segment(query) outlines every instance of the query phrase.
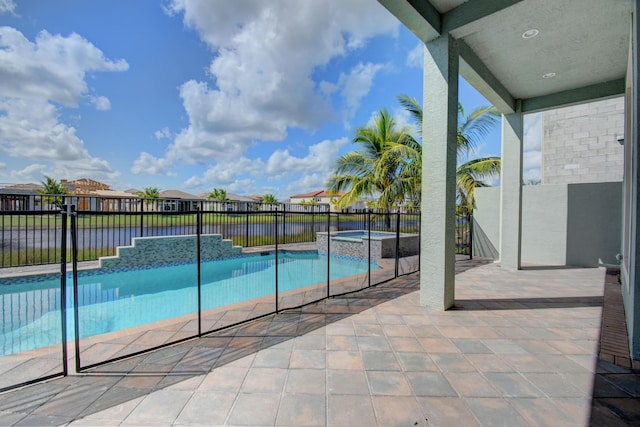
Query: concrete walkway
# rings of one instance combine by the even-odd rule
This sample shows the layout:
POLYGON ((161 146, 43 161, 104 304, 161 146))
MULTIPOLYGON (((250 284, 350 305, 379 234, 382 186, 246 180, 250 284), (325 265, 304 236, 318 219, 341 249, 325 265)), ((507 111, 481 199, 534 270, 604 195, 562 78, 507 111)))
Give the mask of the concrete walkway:
POLYGON ((247 324, 105 366, 88 373, 55 380, 0 394, 0 425, 140 425, 335 426, 466 426, 483 425, 532 426, 640 425, 640 376, 632 370, 598 359, 605 278, 604 269, 531 269, 507 271, 494 264, 476 261, 457 263, 456 309, 442 313, 419 305, 417 273, 359 292, 272 315, 247 324))

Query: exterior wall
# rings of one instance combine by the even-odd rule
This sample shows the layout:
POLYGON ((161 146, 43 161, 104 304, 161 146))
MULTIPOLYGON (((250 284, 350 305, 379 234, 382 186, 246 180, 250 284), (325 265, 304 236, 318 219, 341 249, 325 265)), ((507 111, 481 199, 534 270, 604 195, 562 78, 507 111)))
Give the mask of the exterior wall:
POLYGON ((619 97, 610 99, 555 109, 543 112, 542 184, 561 184, 595 182, 617 182, 623 179, 623 148, 617 141, 617 137, 624 135, 624 98, 619 97))
POLYGON ((638 184, 640 180, 640 147, 638 139, 639 111, 640 86, 638 84, 638 70, 640 63, 638 52, 638 44, 640 40, 640 23, 638 17, 640 10, 640 5, 635 1, 631 32, 631 39, 626 81, 626 94, 625 155, 624 198, 623 233, 624 244, 622 253, 623 259, 621 273, 622 290, 629 340, 631 358, 640 360, 640 240, 640 229, 637 225, 640 221, 640 199, 638 195, 638 184))
POLYGON ((619 266, 615 256, 621 252, 622 218, 622 182, 613 183, 599 183, 587 185, 569 185, 567 219, 568 217, 567 265, 593 266, 599 264, 619 266))
POLYGON ((558 185, 556 186, 524 186, 523 190, 522 229, 522 261, 530 263, 545 265, 566 265, 567 241, 567 198, 568 185, 558 185))
MULTIPOLYGON (((617 264, 615 257, 620 251, 622 187, 620 183, 597 183, 544 186, 524 186, 523 191, 522 248, 522 262, 543 265, 571 265, 589 267, 595 267, 601 264, 617 264)), ((499 231, 499 188, 476 188, 476 209, 474 209, 473 251, 475 256, 498 259, 499 231)))
POLYGON ((500 224, 499 212, 500 200, 500 189, 497 187, 480 187, 475 189, 474 197, 475 199, 475 205, 473 213, 473 235, 472 242, 473 246, 472 250, 474 256, 497 260, 499 258, 500 224))
MULTIPOLYGON (((197 236, 174 236, 133 238, 133 246, 117 247, 117 256, 100 258, 100 268, 132 268, 150 266, 160 264, 186 262, 195 262, 197 258, 197 236)), ((201 259, 206 260, 236 257, 242 255, 242 248, 232 245, 231 240, 223 240, 221 235, 200 235, 201 259)))

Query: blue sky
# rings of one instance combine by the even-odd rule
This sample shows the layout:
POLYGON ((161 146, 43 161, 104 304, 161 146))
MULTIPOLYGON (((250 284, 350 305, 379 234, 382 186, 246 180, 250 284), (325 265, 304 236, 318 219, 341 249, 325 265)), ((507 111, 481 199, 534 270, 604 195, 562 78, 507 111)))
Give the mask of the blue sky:
MULTIPOLYGON (((29 1, 0 0, 0 183, 40 182, 46 174, 57 179, 92 178, 109 184, 114 189, 144 188, 179 189, 195 194, 221 188, 237 194, 275 194, 279 199, 322 188, 336 158, 355 147, 350 141, 356 128, 369 122, 378 108, 387 107, 402 125, 410 120, 397 104, 396 95, 407 94, 422 100, 422 49, 418 40, 375 0, 336 0, 317 2, 290 0, 271 2, 256 0, 136 0, 81 0, 29 1)), ((460 99, 467 110, 488 102, 462 80, 460 99)), ((477 155, 500 155, 500 132, 499 125, 478 149, 477 155)))

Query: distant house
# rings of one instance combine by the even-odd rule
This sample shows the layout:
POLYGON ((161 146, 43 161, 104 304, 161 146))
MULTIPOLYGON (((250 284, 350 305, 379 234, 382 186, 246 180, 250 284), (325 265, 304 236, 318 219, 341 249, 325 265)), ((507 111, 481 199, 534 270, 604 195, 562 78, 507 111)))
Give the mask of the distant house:
POLYGON ((29 183, 31 184, 13 184, 0 188, 0 210, 7 211, 22 211, 33 210, 40 206, 40 200, 37 196, 42 189, 42 185, 29 183))
MULTIPOLYGON (((318 205, 326 207, 332 212, 337 212, 338 210, 335 203, 341 196, 345 194, 340 192, 336 193, 331 193, 325 190, 318 190, 307 193, 298 194, 290 196, 290 205, 302 205, 313 206, 318 205)), ((365 208, 364 202, 359 201, 342 210, 342 212, 355 212, 364 210, 365 208)))
POLYGON ((65 186, 69 194, 73 194, 82 195, 91 194, 98 190, 110 190, 109 185, 91 179, 85 178, 74 180, 68 180, 62 179, 61 184, 65 186))
POLYGON ((239 195, 232 193, 226 193, 226 201, 208 200, 209 193, 201 193, 196 196, 205 200, 203 203, 203 211, 225 211, 229 212, 252 211, 254 210, 254 205, 259 204, 252 197, 239 195))
POLYGON ((176 212, 193 211, 197 209, 202 201, 207 199, 205 198, 178 190, 166 190, 159 193, 160 204, 159 209, 166 212, 176 212))
POLYGON ((139 197, 126 192, 111 189, 109 185, 104 183, 87 178, 82 178, 75 180, 68 180, 62 179, 61 184, 65 186, 69 195, 76 196, 71 198, 71 204, 75 205, 78 210, 85 211, 118 211, 118 212, 135 210, 135 207, 139 205, 139 197))

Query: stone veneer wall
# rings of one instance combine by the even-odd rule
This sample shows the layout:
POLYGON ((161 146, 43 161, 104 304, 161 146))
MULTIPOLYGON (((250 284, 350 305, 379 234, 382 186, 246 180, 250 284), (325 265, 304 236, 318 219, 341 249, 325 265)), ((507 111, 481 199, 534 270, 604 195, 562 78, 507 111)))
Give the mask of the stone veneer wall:
POLYGON ((550 110, 543 113, 542 184, 564 184, 594 182, 613 182, 622 181, 623 173, 623 146, 618 143, 616 137, 624 135, 624 97, 608 99, 550 110))
MULTIPOLYGON (((330 253, 333 254, 362 259, 367 259, 369 254, 368 247, 368 243, 366 239, 359 241, 352 240, 352 241, 342 239, 337 241, 333 238, 331 241, 330 253)), ((327 232, 317 232, 317 248, 319 254, 327 254, 327 232)), ((371 240, 371 255, 372 259, 378 259, 382 258, 382 243, 378 240, 371 240)))
MULTIPOLYGON (((139 267, 160 264, 196 261, 197 257, 197 236, 193 235, 180 236, 142 237, 133 238, 133 246, 118 247, 116 257, 100 257, 100 268, 118 268, 139 267)), ((224 239, 218 234, 200 235, 201 259, 206 260, 226 258, 242 255, 242 248, 233 245, 231 240, 224 239)))
MULTIPOLYGON (((361 240, 333 237, 331 241, 330 253, 334 254, 356 258, 367 259, 369 255, 368 242, 366 238, 361 240)), ((371 259, 390 258, 395 257, 395 253, 396 245, 395 238, 377 239, 371 238, 371 259)), ((419 235, 410 235, 401 233, 399 249, 401 257, 416 255, 419 253, 419 235)), ((317 245, 318 253, 323 254, 327 253, 327 232, 317 232, 317 245)))

